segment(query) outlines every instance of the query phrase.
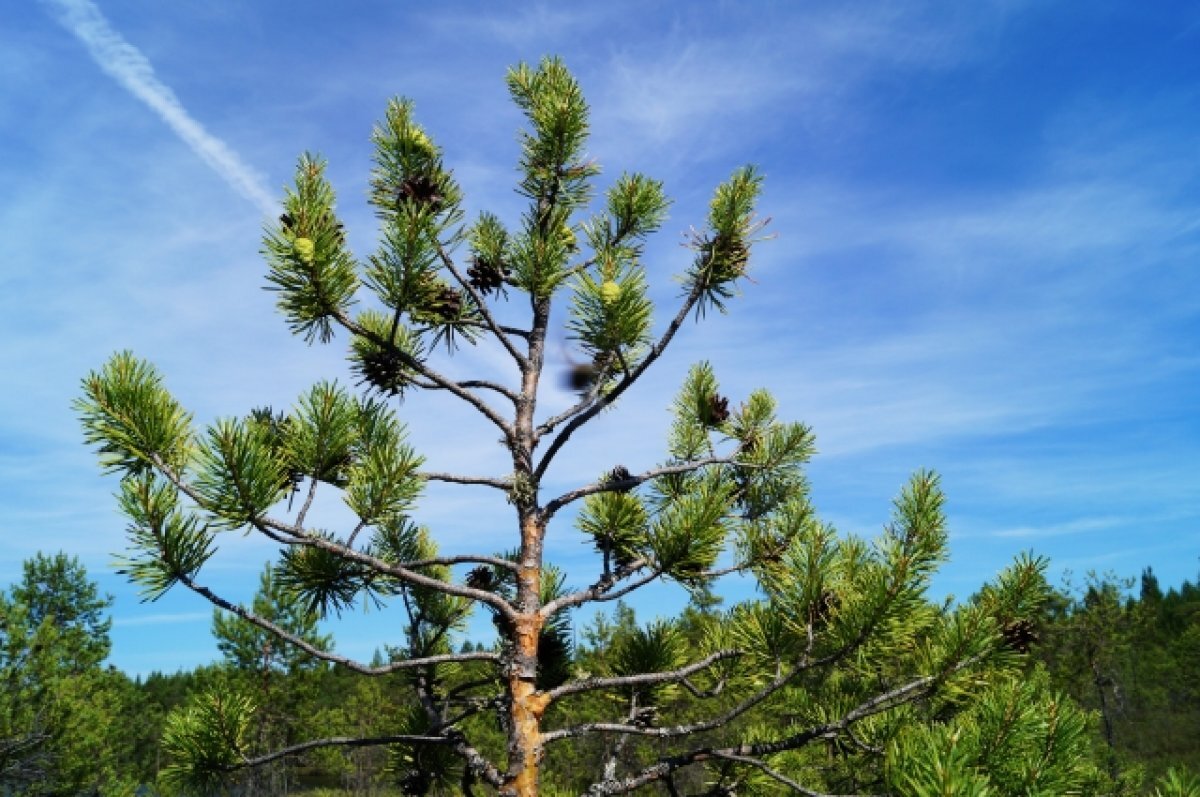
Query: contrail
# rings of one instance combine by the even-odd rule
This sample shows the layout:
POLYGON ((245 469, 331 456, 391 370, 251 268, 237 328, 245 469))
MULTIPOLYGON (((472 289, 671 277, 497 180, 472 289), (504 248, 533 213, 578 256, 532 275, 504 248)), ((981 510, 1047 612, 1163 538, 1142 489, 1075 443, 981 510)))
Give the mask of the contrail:
POLYGON ((55 11, 59 22, 80 40, 100 67, 128 91, 147 105, 198 155, 236 191, 257 206, 264 214, 273 215, 278 203, 264 187, 258 174, 246 164, 222 141, 212 135, 189 114, 173 91, 158 79, 150 62, 138 49, 123 39, 91 0, 42 0, 55 11))

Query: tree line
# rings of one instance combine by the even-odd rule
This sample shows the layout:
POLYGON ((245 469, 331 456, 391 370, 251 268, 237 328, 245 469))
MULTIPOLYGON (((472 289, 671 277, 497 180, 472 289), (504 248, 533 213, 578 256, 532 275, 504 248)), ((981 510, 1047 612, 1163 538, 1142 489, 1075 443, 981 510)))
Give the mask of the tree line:
MULTIPOLYGON (((1135 591, 1133 581, 1089 574, 1083 583, 1054 589, 1033 624, 1011 631, 1015 678, 993 673, 958 686, 959 694, 919 701, 889 729, 866 727, 845 740, 833 738, 776 766, 790 773, 818 773, 829 793, 1200 795, 1200 734, 1200 584, 1186 581, 1165 591, 1148 568, 1135 591), (1029 768, 1040 763, 1059 769, 1057 783, 1041 773, 1042 791, 1029 790, 1029 768), (1060 755, 1044 759, 1046 741, 1057 733, 1060 755), (1062 727, 1047 735, 1047 721, 1062 727)), ((133 678, 103 663, 110 650, 110 598, 101 594, 77 560, 62 553, 26 561, 21 579, 0 596, 0 793, 31 795, 166 795, 192 793, 164 777, 180 754, 171 730, 183 715, 201 710, 212 691, 253 705, 246 743, 249 755, 269 754, 317 736, 379 737, 420 720, 410 676, 399 672, 368 680, 290 647, 247 621, 217 609, 211 622, 222 660, 187 671, 133 678)), ((229 795, 369 796, 461 793, 462 764, 437 746, 404 745, 306 749, 241 772, 222 787, 229 795)), ((653 660, 681 661, 723 615, 720 598, 701 593, 677 622, 643 621, 624 603, 581 624, 576 646, 566 645, 561 665, 582 676, 644 670, 653 660)), ((613 739, 582 738, 546 761, 542 794, 577 794, 595 772, 630 769, 653 757, 660 741, 626 736, 613 739)), ((604 721, 615 704, 650 728, 658 710, 690 717, 716 683, 703 681, 630 688, 572 703, 564 711, 575 724, 604 721)), ((253 607, 321 649, 332 650, 332 641, 267 567, 262 574, 253 607)), ((797 691, 777 706, 772 723, 856 696, 862 685, 842 682, 797 691)), ((755 735, 754 727, 736 723, 702 732, 713 749, 755 735)), ((504 745, 502 730, 477 721, 470 728, 482 749, 499 751, 504 745)), ((446 689, 464 694, 477 673, 467 665, 446 674, 446 689)), ((779 793, 774 780, 743 781, 742 793, 779 793)), ((709 782, 682 778, 673 787, 681 794, 704 794, 709 782)), ((490 650, 495 644, 455 638, 459 651, 490 650)), ((376 666, 404 652, 378 651, 376 666)))

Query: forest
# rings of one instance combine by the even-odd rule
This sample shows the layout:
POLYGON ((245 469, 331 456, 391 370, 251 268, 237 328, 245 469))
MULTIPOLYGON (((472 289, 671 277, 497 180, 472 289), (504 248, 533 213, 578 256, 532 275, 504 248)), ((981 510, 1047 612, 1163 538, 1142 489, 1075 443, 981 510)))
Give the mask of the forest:
MULTIPOLYGON (((384 735, 418 709, 408 677, 401 672, 368 680, 278 644, 248 622, 216 610, 210 627, 224 658, 194 670, 132 678, 103 663, 109 651, 109 604, 75 557, 43 554, 25 563, 23 576, 0 599, 0 793, 36 795, 167 795, 176 793, 161 776, 172 763, 171 725, 183 713, 200 710, 195 699, 215 683, 254 702, 251 748, 264 752, 281 749, 313 735, 384 735)), ((1094 575, 1056 589, 1033 624, 1019 632, 1023 676, 1068 697, 1086 716, 1087 790, 1073 793, 1121 795, 1200 795, 1200 750, 1200 582, 1187 581, 1164 590, 1148 567, 1137 580, 1094 575)), ((238 776, 229 793, 241 795, 295 794, 316 797, 459 793, 460 765, 434 748, 319 749, 269 761, 238 776)), ((563 665, 581 671, 604 671, 647 640, 647 632, 631 608, 621 603, 611 615, 600 614, 581 627, 577 648, 562 651, 563 665)), ((638 743, 598 743, 592 739, 548 758, 542 786, 545 794, 571 794, 581 772, 600 771, 610 759, 635 761, 646 753, 638 743)), ((265 569, 253 607, 322 648, 332 643, 265 569)), ((673 627, 648 626, 685 649, 721 606, 719 597, 701 597, 673 627)), ((604 717, 607 708, 602 699, 573 706, 576 721, 604 717)), ((830 770, 856 757, 832 743, 819 755, 830 770)), ((485 748, 502 748, 500 733, 481 724, 475 730, 485 748)), ((678 688, 667 699, 684 711, 694 697, 678 688)), ((485 648, 484 643, 461 638, 457 643, 462 652, 485 648)), ((450 677, 460 685, 475 677, 466 666, 450 677)), ((377 663, 399 651, 378 651, 377 663)))

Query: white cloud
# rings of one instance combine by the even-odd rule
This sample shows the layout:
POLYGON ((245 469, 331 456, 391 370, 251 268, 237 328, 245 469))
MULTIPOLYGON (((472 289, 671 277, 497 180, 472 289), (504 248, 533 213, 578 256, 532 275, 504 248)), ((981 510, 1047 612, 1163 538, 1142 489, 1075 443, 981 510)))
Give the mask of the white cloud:
POLYGON ((80 40, 100 67, 129 92, 148 106, 201 158, 223 178, 239 194, 253 203, 265 214, 273 214, 277 203, 263 186, 260 176, 221 140, 211 134, 188 112, 174 92, 158 78, 152 64, 138 49, 129 43, 112 27, 96 5, 88 0, 44 0, 54 11, 59 21, 80 40))
POLYGON ((212 618, 212 611, 195 612, 159 613, 128 617, 117 617, 113 619, 113 627, 124 627, 154 625, 172 625, 186 623, 209 622, 212 618))
POLYGON ((990 536, 1002 538, 1024 538, 1039 539, 1050 537, 1072 535, 1121 527, 1131 523, 1131 518, 1114 516, 1079 518, 1065 522, 1004 528, 990 532, 990 536))

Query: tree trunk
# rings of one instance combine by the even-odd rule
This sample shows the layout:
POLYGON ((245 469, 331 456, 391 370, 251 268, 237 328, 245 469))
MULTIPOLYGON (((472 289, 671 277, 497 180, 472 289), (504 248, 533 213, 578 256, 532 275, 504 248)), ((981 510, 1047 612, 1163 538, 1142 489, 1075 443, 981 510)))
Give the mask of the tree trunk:
POLYGON ((537 691, 538 643, 544 621, 539 612, 542 541, 544 528, 534 512, 523 510, 521 520, 522 541, 517 590, 517 604, 521 611, 511 632, 512 655, 509 672, 510 709, 508 735, 508 767, 500 793, 504 797, 538 797, 540 764, 543 754, 540 725, 548 701, 546 695, 537 691))
MULTIPOLYGON (((510 680, 511 706, 508 751, 508 769, 500 794, 504 797, 538 797, 540 766, 543 754, 540 724, 547 702, 546 695, 537 691, 535 677, 526 677, 515 670, 510 680)), ((522 631, 518 633, 519 658, 525 658, 527 646, 531 640, 532 655, 536 656, 538 631, 522 631)), ((522 623, 530 629, 541 622, 526 623, 523 617, 522 623)))

